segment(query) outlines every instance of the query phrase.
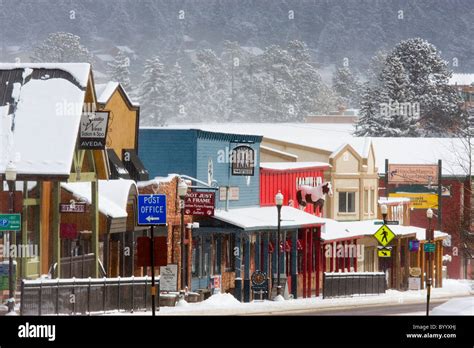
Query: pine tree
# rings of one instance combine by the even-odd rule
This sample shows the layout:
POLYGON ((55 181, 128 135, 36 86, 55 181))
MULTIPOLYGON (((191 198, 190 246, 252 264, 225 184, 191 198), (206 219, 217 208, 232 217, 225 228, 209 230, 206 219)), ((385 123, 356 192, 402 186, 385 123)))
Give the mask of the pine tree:
POLYGON ((82 45, 81 45, 79 36, 65 32, 58 32, 49 34, 48 38, 34 49, 33 57, 31 57, 32 61, 37 62, 83 62, 90 63, 92 60, 92 56, 88 49, 82 45))
POLYGON ((335 91, 339 95, 341 99, 341 103, 347 108, 358 108, 359 106, 360 93, 361 85, 357 76, 346 66, 337 69, 333 79, 333 87, 335 91))
POLYGON ((373 76, 370 82, 371 89, 366 90, 362 99, 362 104, 367 105, 373 100, 379 100, 381 108, 372 114, 367 114, 368 107, 362 108, 357 134, 363 133, 380 136, 440 136, 452 134, 457 125, 461 122, 462 113, 460 107, 460 102, 455 90, 448 85, 448 80, 451 75, 446 62, 442 59, 434 46, 425 40, 417 38, 400 42, 387 56, 382 70, 374 81, 373 76), (379 126, 374 128, 373 122, 378 122, 379 126), (379 132, 375 134, 371 133, 376 128, 379 132))
POLYGON ((168 83, 169 79, 167 74, 165 73, 165 69, 158 56, 154 56, 153 58, 146 60, 143 77, 143 81, 139 89, 139 93, 138 97, 141 105, 141 113, 143 116, 143 124, 155 126, 164 125, 169 118, 173 115, 173 111, 169 108, 169 94, 168 83))
POLYGON ((386 98, 377 93, 378 91, 367 82, 362 88, 363 92, 361 99, 360 117, 356 126, 355 136, 384 136, 388 125, 389 121, 388 117, 382 117, 380 112, 381 104, 381 100, 386 98))
POLYGON ((113 62, 108 64, 109 68, 109 75, 112 81, 115 81, 121 83, 125 90, 128 90, 130 86, 130 73, 129 69, 130 63, 130 59, 120 50, 115 57, 113 62))
POLYGON ((189 92, 185 81, 183 76, 181 67, 177 61, 170 70, 168 86, 169 90, 169 100, 170 108, 172 111, 173 121, 181 121, 186 120, 188 112, 187 111, 187 103, 189 96, 189 92))

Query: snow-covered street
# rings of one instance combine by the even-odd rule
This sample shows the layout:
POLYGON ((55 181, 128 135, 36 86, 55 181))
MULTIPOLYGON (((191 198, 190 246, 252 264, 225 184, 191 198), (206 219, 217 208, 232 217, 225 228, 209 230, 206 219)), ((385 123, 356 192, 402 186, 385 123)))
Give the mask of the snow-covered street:
MULTIPOLYGON (((280 314, 282 315, 296 313, 312 312, 320 310, 353 308, 380 305, 391 305, 417 303, 422 303, 426 301, 426 290, 414 291, 404 291, 388 290, 385 294, 381 295, 367 296, 357 296, 346 298, 322 299, 322 297, 306 299, 295 299, 284 301, 255 301, 248 303, 242 303, 238 301, 230 294, 215 294, 205 301, 198 303, 189 303, 183 306, 171 307, 161 307, 156 315, 259 315, 280 314)), ((470 295, 474 295, 474 282, 461 280, 448 280, 444 281, 443 287, 433 289, 431 295, 431 300, 442 299, 447 299, 455 297, 465 297, 470 295)), ((107 315, 151 315, 151 311, 145 312, 111 312, 105 314, 107 315)), ((460 314, 468 315, 463 308, 459 308, 460 314)), ((470 298, 474 302, 474 296, 470 298)))

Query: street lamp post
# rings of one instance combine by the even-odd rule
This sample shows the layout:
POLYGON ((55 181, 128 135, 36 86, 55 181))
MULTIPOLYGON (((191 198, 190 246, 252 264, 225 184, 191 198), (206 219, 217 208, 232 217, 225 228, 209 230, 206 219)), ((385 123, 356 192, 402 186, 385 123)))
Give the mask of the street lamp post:
POLYGON ((185 273, 185 246, 184 244, 185 240, 184 236, 185 232, 184 219, 184 200, 187 193, 188 187, 185 181, 181 179, 178 184, 178 195, 180 199, 181 224, 181 281, 181 289, 184 291, 187 285, 185 273))
POLYGON ((278 219, 277 240, 277 245, 275 249, 276 249, 277 255, 277 293, 276 295, 277 297, 281 295, 280 274, 280 244, 281 222, 281 210, 283 203, 284 198, 283 194, 279 191, 278 192, 275 196, 275 202, 277 207, 278 215, 278 219))
MULTIPOLYGON (((427 252, 427 261, 428 265, 427 270, 426 284, 427 292, 427 298, 426 315, 429 316, 429 310, 430 296, 432 280, 432 271, 431 256, 431 252, 427 252)), ((428 227, 426 230, 426 234, 425 238, 427 242, 427 243, 431 243, 434 236, 433 237, 433 232, 431 226, 432 219, 433 217, 433 213, 432 209, 428 209, 426 213, 429 222, 428 227)))
MULTIPOLYGON (((5 173, 5 178, 8 184, 9 192, 9 212, 11 215, 14 211, 14 191, 15 183, 17 174, 15 165, 10 161, 6 168, 5 173)), ((9 291, 8 308, 8 312, 14 312, 15 301, 14 300, 14 283, 13 262, 13 258, 12 254, 13 253, 9 252, 9 291)), ((10 246, 13 240, 13 231, 9 231, 9 240, 8 247, 10 251, 10 246)))
MULTIPOLYGON (((381 212, 383 220, 383 224, 386 225, 387 221, 388 210, 387 205, 383 204, 381 206, 381 212)), ((386 262, 385 258, 382 258, 382 269, 385 274, 386 272, 386 262)))

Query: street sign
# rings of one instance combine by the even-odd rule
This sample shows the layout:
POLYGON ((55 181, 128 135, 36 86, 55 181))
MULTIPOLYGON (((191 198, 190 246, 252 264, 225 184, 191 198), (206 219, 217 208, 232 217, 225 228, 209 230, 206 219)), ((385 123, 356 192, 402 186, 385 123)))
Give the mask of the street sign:
POLYGON ((214 192, 202 192, 189 192, 185 197, 185 215, 204 216, 214 216, 215 196, 214 192))
POLYGON ((426 184, 437 185, 438 183, 438 165, 432 165, 420 164, 416 165, 412 164, 389 164, 388 173, 388 179, 390 184, 408 184, 412 185, 415 184, 422 185, 426 184))
POLYGON ((253 291, 268 291, 268 282, 267 278, 266 273, 258 270, 251 275, 251 283, 252 283, 251 287, 253 291))
POLYGON ((19 214, 0 214, 0 231, 20 231, 21 229, 21 215, 19 214))
MULTIPOLYGON (((399 225, 399 221, 386 221, 385 225, 399 225)), ((384 224, 383 221, 374 221, 374 225, 382 225, 384 224)))
POLYGON ((382 225, 376 232, 373 236, 378 240, 381 245, 385 246, 389 244, 391 240, 395 237, 395 235, 387 225, 382 225))
POLYGON ((433 243, 425 243, 424 246, 424 251, 427 252, 435 252, 435 244, 433 243))
POLYGON ((391 249, 388 249, 385 248, 378 250, 378 257, 391 257, 391 249))
POLYGON ((166 225, 166 195, 160 194, 143 194, 137 196, 138 206, 138 225, 166 225))
POLYGON ((409 243, 409 251, 416 252, 419 250, 420 241, 418 240, 410 240, 409 243))
POLYGON ((104 149, 106 145, 107 134, 109 117, 109 111, 101 111, 99 112, 84 112, 81 117, 80 130, 79 149, 104 149))
POLYGON ((60 213, 85 213, 86 211, 86 204, 84 203, 74 203, 74 202, 69 204, 67 203, 61 203, 60 206, 60 213))

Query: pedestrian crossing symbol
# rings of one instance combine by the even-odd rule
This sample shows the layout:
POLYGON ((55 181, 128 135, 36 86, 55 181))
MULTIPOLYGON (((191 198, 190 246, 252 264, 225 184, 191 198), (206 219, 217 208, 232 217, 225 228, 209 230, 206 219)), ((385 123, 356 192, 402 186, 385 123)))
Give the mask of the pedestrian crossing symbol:
POLYGON ((382 225, 373 236, 377 239, 380 244, 384 246, 388 245, 395 236, 395 235, 390 228, 386 225, 382 225))

